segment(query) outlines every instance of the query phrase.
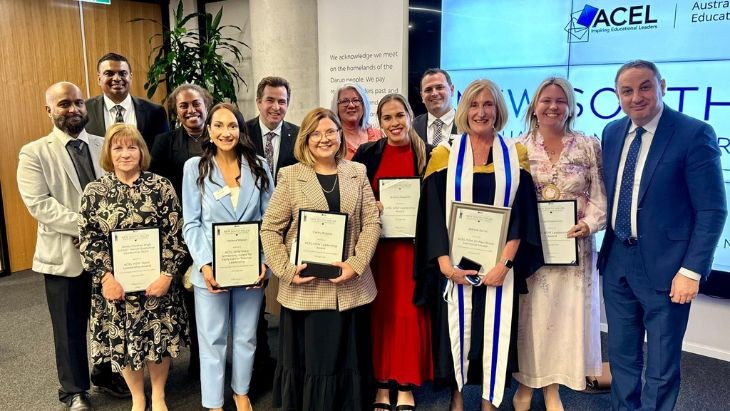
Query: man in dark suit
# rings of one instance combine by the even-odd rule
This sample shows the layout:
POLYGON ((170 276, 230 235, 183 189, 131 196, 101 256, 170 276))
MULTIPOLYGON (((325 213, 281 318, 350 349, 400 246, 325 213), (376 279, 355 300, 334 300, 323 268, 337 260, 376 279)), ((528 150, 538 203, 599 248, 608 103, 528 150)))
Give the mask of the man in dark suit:
MULTIPOLYGON (((293 153, 295 140, 299 131, 299 127, 284 120, 290 102, 291 92, 288 81, 280 77, 270 76, 262 79, 257 86, 256 99, 259 116, 247 121, 247 131, 256 148, 257 154, 267 159, 272 174, 276 180, 279 169, 297 163, 293 153)), ((265 317, 266 296, 264 296, 257 329, 257 340, 251 389, 251 395, 256 396, 272 386, 273 374, 275 363, 271 356, 267 333, 268 327, 268 322, 265 317)))
POLYGON ((285 78, 270 76, 262 79, 257 86, 256 99, 259 116, 247 122, 247 130, 256 148, 257 153, 267 159, 275 180, 279 169, 297 162, 293 154, 294 144, 299 131, 299 127, 284 120, 290 100, 291 94, 289 83, 285 78))
POLYGON ((602 134, 604 178, 608 199, 608 225, 597 266, 603 276, 603 289, 608 327, 608 353, 613 377, 611 399, 613 410, 673 410, 679 390, 682 342, 687 325, 691 301, 697 296, 700 280, 709 275, 714 252, 726 219, 726 198, 716 135, 710 125, 680 113, 663 104, 665 83, 654 63, 638 60, 624 64, 616 74, 615 85, 621 108, 628 115, 607 125, 602 134), (647 359, 644 384, 642 388, 643 346, 645 332, 647 339, 647 359))
POLYGON ((427 109, 427 113, 419 115, 414 119, 413 126, 418 135, 427 143, 436 146, 442 141, 449 140, 451 135, 457 133, 456 125, 454 121, 455 111, 452 106, 452 97, 454 92, 454 88, 449 75, 446 71, 438 68, 432 68, 425 71, 421 79, 420 86, 420 93, 423 102, 427 109))
POLYGON ((103 94, 86 101, 89 118, 89 122, 86 127, 86 131, 95 135, 104 136, 107 129, 115 123, 122 122, 135 125, 142 135, 150 151, 152 149, 154 137, 169 130, 167 118, 164 107, 130 95, 129 90, 132 80, 132 70, 128 61, 124 56, 114 53, 108 53, 99 60, 97 66, 97 75, 103 94))

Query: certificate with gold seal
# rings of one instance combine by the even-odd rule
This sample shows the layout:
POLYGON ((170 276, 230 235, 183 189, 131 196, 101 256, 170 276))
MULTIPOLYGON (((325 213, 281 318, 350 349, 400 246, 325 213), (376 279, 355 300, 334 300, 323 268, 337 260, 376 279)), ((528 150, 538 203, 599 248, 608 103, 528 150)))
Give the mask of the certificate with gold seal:
POLYGON ((415 238, 417 212, 420 197, 421 181, 419 177, 410 177, 406 178, 380 178, 378 185, 379 200, 383 206, 383 210, 381 214, 381 222, 382 226, 381 235, 382 238, 415 238))
POLYGON ((567 235, 569 229, 577 223, 577 204, 575 200, 560 200, 556 201, 542 201, 538 202, 538 211, 542 246, 545 261, 545 265, 578 265, 578 251, 577 238, 568 238, 567 235))
POLYGON ((160 232, 158 227, 139 228, 115 230, 111 231, 111 251, 113 274, 126 293, 145 291, 149 285, 161 275, 161 241, 160 232))
POLYGON ((221 288, 258 285, 258 280, 261 270, 261 253, 259 237, 259 222, 230 222, 228 223, 216 223, 212 224, 213 236, 213 270, 215 278, 221 288))
POLYGON ((506 241, 511 209, 506 207, 502 207, 480 204, 459 202, 453 201, 449 221, 449 233, 451 260, 455 264, 464 257, 481 265, 483 274, 498 263, 506 241))

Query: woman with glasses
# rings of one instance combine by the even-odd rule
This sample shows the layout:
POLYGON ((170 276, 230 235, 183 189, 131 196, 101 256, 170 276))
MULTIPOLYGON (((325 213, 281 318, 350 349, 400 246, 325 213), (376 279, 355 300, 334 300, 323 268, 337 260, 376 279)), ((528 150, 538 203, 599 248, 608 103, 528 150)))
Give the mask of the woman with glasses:
POLYGON ((294 153, 299 163, 280 170, 277 184, 262 223, 261 238, 267 263, 280 282, 277 300, 281 305, 278 362, 274 378, 273 403, 275 407, 290 410, 361 410, 370 409, 372 368, 369 303, 376 297, 376 288, 369 265, 380 235, 379 212, 363 165, 343 159, 346 150, 342 140, 340 122, 332 111, 318 107, 305 116, 295 143, 294 153), (295 265, 296 244, 300 227, 299 210, 313 210, 346 214, 347 220, 343 261, 331 262, 342 272, 338 277, 329 279, 320 277, 323 272, 312 267, 308 273, 302 273, 308 264, 295 265))
POLYGON ((202 156, 189 159, 184 165, 183 178, 183 196, 184 236, 193 259, 193 268, 191 276, 194 292, 199 344, 201 393, 202 405, 211 410, 223 410, 226 358, 230 327, 232 346, 231 386, 237 411, 250 411, 252 407, 248 396, 256 347, 256 332, 263 295, 262 285, 266 270, 262 263, 257 286, 220 288, 215 276, 213 264, 213 223, 254 222, 261 220, 273 190, 273 180, 267 162, 256 154, 253 144, 246 133, 246 123, 241 113, 232 104, 220 103, 212 108, 205 125, 208 139, 203 148, 202 156))
POLYGON ((351 159, 361 144, 378 140, 382 137, 382 133, 378 129, 371 127, 368 122, 370 113, 370 103, 365 89, 360 83, 347 83, 338 89, 333 95, 331 110, 336 113, 338 119, 342 125, 342 131, 344 142, 346 148, 345 159, 351 159))
MULTIPOLYGON (((430 318, 427 308, 415 306, 412 302, 414 287, 413 275, 414 247, 412 238, 398 239, 381 239, 372 263, 378 294, 372 308, 373 359, 377 390, 373 406, 373 410, 390 410, 390 382, 395 382, 397 389, 397 409, 403 411, 415 409, 415 401, 412 392, 413 388, 432 378, 433 370, 431 359, 430 318)), ((412 127, 413 113, 405 97, 399 94, 388 94, 381 99, 377 108, 378 121, 387 138, 361 145, 352 160, 364 163, 375 194, 379 196, 379 181, 385 178, 406 178, 423 177, 432 147, 420 138, 412 127)))
POLYGON ((462 390, 465 384, 482 384, 482 411, 495 410, 500 404, 511 379, 512 372, 517 371, 516 330, 518 295, 526 292, 526 279, 544 263, 539 230, 536 197, 524 146, 498 134, 508 120, 507 106, 499 87, 489 80, 475 80, 466 87, 456 110, 455 123, 463 134, 453 139, 452 145, 439 145, 433 151, 426 171, 420 200, 416 233, 416 281, 415 304, 432 306, 435 382, 452 387, 451 410, 464 410, 462 390), (498 261, 486 262, 479 272, 460 265, 461 261, 452 261, 449 239, 449 219, 454 201, 510 208, 509 220, 498 261))

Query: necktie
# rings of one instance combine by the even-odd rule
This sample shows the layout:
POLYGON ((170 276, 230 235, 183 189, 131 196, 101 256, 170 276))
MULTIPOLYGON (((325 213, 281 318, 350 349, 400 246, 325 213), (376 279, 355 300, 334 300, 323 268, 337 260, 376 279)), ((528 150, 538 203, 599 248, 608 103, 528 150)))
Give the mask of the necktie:
POLYGON ((433 123, 434 129, 432 143, 435 146, 439 144, 443 138, 442 131, 444 123, 441 119, 436 119, 433 123))
POLYGON ((632 198, 636 165, 641 144, 641 137, 646 130, 639 126, 636 130, 634 139, 629 148, 625 162, 620 187, 615 224, 615 235, 623 242, 631 236, 631 218, 632 198))
POLYGON ((121 105, 115 105, 114 108, 116 109, 115 120, 116 123, 123 123, 124 119, 123 115, 125 110, 121 105))
POLYGON ((78 177, 82 189, 84 189, 87 184, 95 179, 93 170, 90 163, 89 158, 85 151, 86 144, 81 140, 73 139, 67 143, 69 153, 78 177))
POLYGON ((276 135, 274 132, 270 132, 265 134, 266 142, 265 141, 264 153, 270 169, 272 176, 274 172, 274 164, 273 160, 274 154, 274 149, 272 141, 276 135))

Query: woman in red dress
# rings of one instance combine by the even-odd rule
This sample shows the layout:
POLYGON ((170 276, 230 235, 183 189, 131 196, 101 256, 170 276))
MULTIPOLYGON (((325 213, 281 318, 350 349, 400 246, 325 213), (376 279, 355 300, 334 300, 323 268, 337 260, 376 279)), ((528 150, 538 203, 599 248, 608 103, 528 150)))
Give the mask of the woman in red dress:
MULTIPOLYGON (((372 305, 372 336, 374 373, 378 389, 374 401, 374 410, 390 410, 390 385, 394 382, 398 390, 396 410, 415 410, 415 402, 411 389, 432 378, 433 370, 431 355, 430 320, 427 310, 411 304, 415 284, 413 278, 414 245, 412 239, 388 239, 382 238, 371 263, 375 278, 378 294, 372 305)), ((406 99, 398 94, 388 94, 380 100, 377 110, 380 125, 387 138, 361 145, 352 159, 364 164, 375 195, 379 199, 379 179, 386 178, 422 177, 431 149, 417 134, 412 127, 413 113, 406 99)), ((378 201, 378 207, 382 210, 382 204, 378 201)))

